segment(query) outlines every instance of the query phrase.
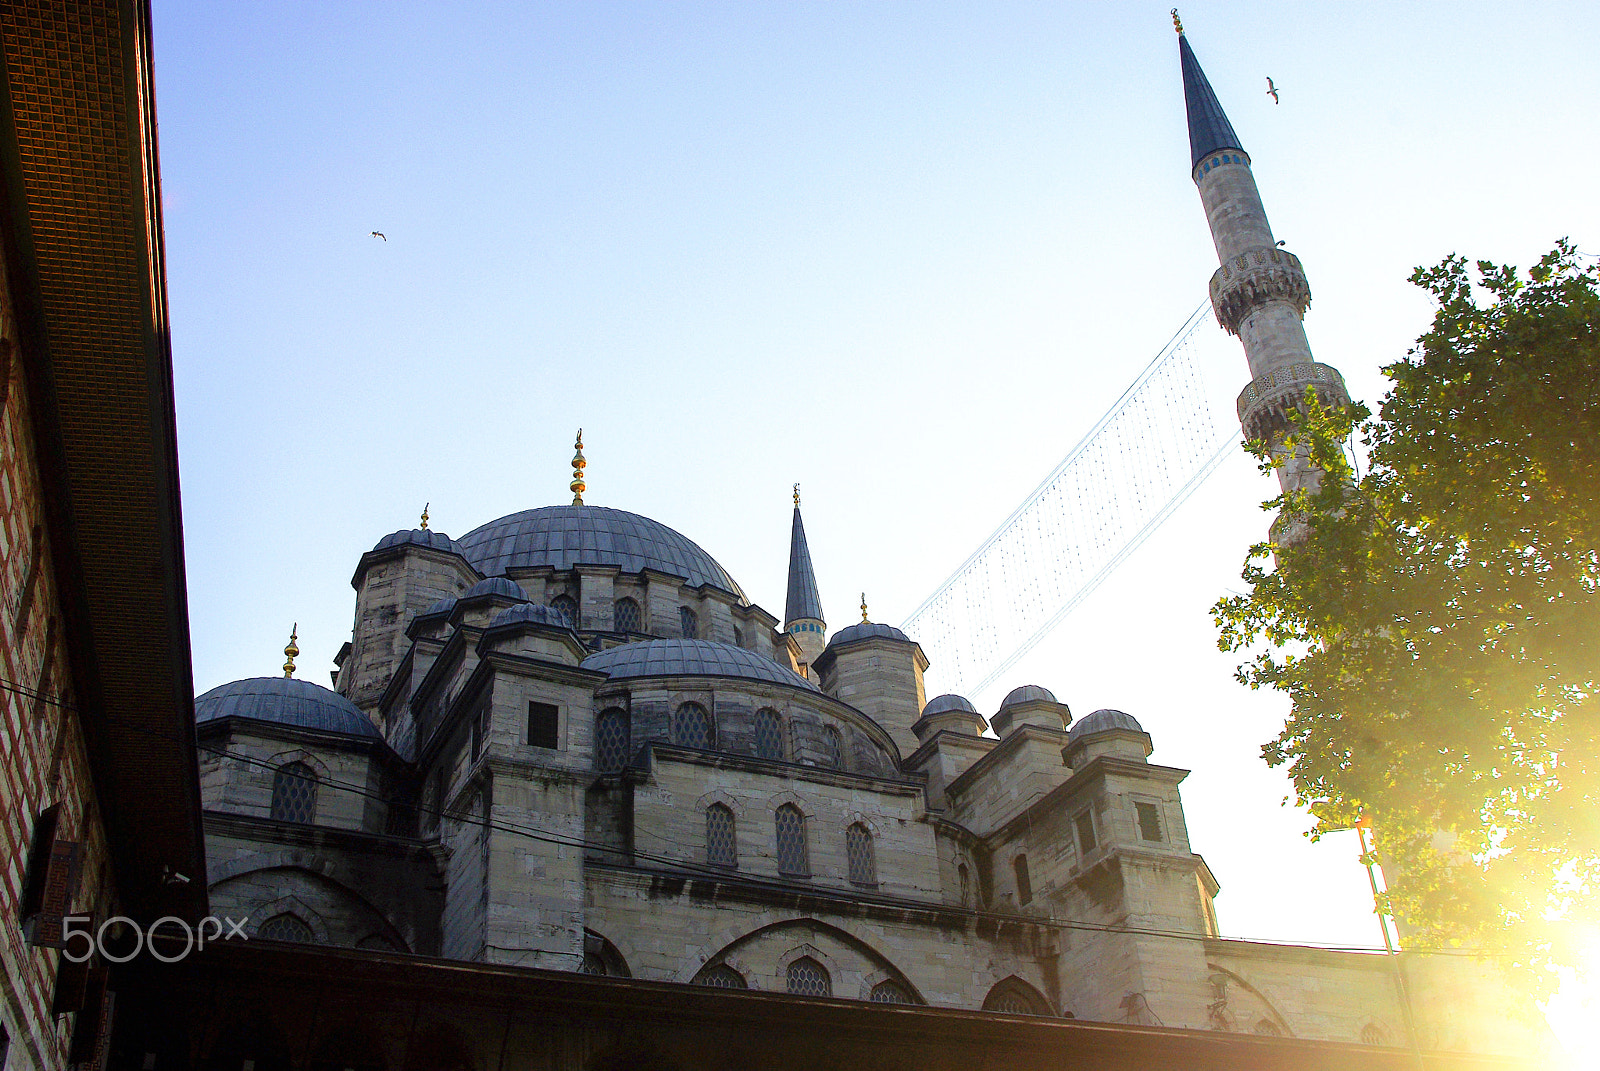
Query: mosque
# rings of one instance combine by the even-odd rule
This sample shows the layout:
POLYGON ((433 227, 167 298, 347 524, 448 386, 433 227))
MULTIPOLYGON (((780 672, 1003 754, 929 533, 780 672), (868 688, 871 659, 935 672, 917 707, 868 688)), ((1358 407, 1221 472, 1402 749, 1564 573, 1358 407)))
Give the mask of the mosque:
MULTIPOLYGON (((1047 687, 1020 681, 995 710, 981 711, 959 695, 925 696, 926 658, 915 637, 867 618, 829 631, 795 493, 783 617, 749 601, 737 580, 697 541, 645 516, 587 503, 580 431, 571 500, 490 520, 456 539, 422 525, 380 537, 354 564, 355 618, 330 689, 293 676, 294 640, 283 673, 214 687, 195 700, 209 901, 213 915, 248 918, 251 937, 505 966, 883 1003, 1340 1042, 1528 1054, 1542 1037, 1486 968, 1461 957, 1391 957, 1232 940, 1219 934, 1212 902, 1220 888, 1186 823, 1179 789, 1187 771, 1150 762, 1155 744, 1133 715, 1110 709, 1077 715, 1047 687)), ((1332 402, 1346 398, 1338 371, 1313 361, 1301 322, 1311 295, 1299 260, 1273 240, 1245 151, 1183 36, 1179 41, 1193 171, 1222 265, 1210 285, 1218 319, 1243 342, 1253 378, 1238 402, 1248 432, 1271 438, 1309 385, 1332 402)), ((1291 464, 1280 478, 1302 483, 1318 475, 1291 464)))

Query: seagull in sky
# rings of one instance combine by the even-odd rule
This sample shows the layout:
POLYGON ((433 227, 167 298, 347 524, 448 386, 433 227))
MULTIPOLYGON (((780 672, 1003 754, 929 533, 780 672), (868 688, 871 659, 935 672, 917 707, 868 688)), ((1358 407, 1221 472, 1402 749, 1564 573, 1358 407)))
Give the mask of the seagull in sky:
POLYGON ((1267 77, 1268 87, 1267 94, 1273 98, 1275 104, 1279 104, 1279 92, 1276 88, 1271 77, 1267 77))
POLYGON ((370 236, 377 237, 384 240, 386 242, 387 240, 385 235, 381 232, 375 230, 370 232, 370 236))

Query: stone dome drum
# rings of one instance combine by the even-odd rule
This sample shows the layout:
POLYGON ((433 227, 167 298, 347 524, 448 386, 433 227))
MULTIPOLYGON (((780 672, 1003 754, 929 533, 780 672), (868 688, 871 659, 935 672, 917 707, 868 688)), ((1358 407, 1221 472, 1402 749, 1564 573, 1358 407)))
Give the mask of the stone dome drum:
POLYGON ((308 681, 282 677, 258 677, 227 683, 205 692, 195 699, 195 719, 197 724, 228 717, 239 717, 309 729, 376 738, 382 736, 373 722, 344 696, 308 681))
POLYGON ((627 511, 585 505, 534 508, 494 520, 462 536, 457 542, 464 557, 481 573, 491 576, 505 575, 511 569, 551 568, 562 571, 581 565, 616 566, 624 572, 635 573, 650 569, 685 578, 690 587, 708 585, 746 601, 741 588, 713 557, 682 534, 661 523, 627 511))

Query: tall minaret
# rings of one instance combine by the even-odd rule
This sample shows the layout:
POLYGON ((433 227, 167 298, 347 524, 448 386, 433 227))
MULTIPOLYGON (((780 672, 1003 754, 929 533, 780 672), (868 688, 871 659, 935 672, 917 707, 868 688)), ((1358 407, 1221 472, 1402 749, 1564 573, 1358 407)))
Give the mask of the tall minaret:
POLYGON ((809 667, 825 648, 826 629, 814 572, 801 519, 799 485, 795 483, 790 558, 789 563, 784 630, 795 638, 801 649, 801 670, 809 676, 809 667))
MULTIPOLYGON (((1188 43, 1174 9, 1173 20, 1177 30, 1191 149, 1192 177, 1198 186, 1221 266, 1210 281, 1210 296, 1219 324, 1242 340, 1253 379, 1237 399, 1237 413, 1247 438, 1272 442, 1276 454, 1288 423, 1288 413, 1312 387, 1323 405, 1341 405, 1350 400, 1338 370, 1313 360, 1302 322, 1310 301, 1309 285, 1298 258, 1275 243, 1245 152, 1188 43)), ((1277 472, 1282 489, 1315 488, 1319 473, 1303 458, 1292 458, 1277 472)))

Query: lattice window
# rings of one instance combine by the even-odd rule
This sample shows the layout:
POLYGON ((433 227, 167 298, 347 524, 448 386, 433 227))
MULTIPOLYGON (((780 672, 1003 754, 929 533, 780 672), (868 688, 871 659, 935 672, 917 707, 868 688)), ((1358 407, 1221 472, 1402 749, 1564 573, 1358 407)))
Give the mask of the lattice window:
POLYGON ((630 596, 616 600, 614 607, 614 628, 616 632, 635 633, 642 633, 642 614, 640 604, 630 596))
POLYGON ((733 868, 737 866, 736 826, 733 812, 725 805, 718 803, 706 808, 706 846, 708 863, 713 866, 733 868))
POLYGON ((604 710, 598 717, 596 723, 596 767, 604 772, 621 770, 628 761, 630 745, 630 732, 629 717, 626 711, 615 708, 604 710))
POLYGON ((766 759, 779 760, 786 758, 782 717, 775 711, 770 709, 763 709, 758 711, 755 717, 755 745, 758 756, 766 759))
POLYGON ((990 992, 983 1003, 983 1011, 1030 1015, 1052 1015, 1051 1007, 1036 990, 1019 979, 1012 977, 999 982, 990 992))
POLYGON ((675 711, 673 721, 673 742, 681 746, 704 749, 711 749, 715 747, 715 735, 711 716, 705 708, 695 703, 684 703, 675 711))
POLYGON ((779 873, 788 876, 809 876, 809 868, 804 815, 794 804, 784 804, 775 813, 776 844, 779 873))
POLYGON ((607 968, 603 958, 597 952, 585 951, 580 972, 587 975, 604 976, 608 974, 607 968))
POLYGON ((698 637, 698 626, 697 617, 694 611, 687 607, 679 607, 681 634, 684 639, 694 639, 698 637))
POLYGON ((1154 803, 1136 802, 1135 807, 1141 839, 1148 841, 1159 842, 1163 840, 1159 811, 1154 803))
POLYGON ((374 950, 388 952, 402 952, 401 948, 388 938, 380 934, 374 933, 361 938, 354 947, 364 950, 374 950))
MULTIPOLYGON (((1385 1046, 1390 1044, 1388 1031, 1378 1024, 1374 1023, 1367 1023, 1362 1029, 1359 1036, 1361 1044, 1375 1046, 1385 1046)), ((1255 1033, 1266 1033, 1260 1028, 1263 1024, 1272 1027, 1273 1035, 1281 1035, 1281 1030, 1267 1020, 1262 1020, 1256 1029, 1255 1033)))
POLYGON ((698 984, 714 987, 733 989, 748 989, 748 985, 743 975, 733 968, 725 964, 717 964, 702 971, 695 979, 698 984))
POLYGON ((787 990, 790 994, 827 997, 832 995, 830 976, 825 967, 815 959, 806 956, 789 963, 786 973, 787 990))
POLYGON ((841 734, 838 729, 832 726, 826 726, 824 733, 824 764, 831 768, 841 768, 843 764, 843 750, 841 734))
POLYGON ((871 833, 863 823, 854 823, 847 829, 846 840, 849 881, 859 886, 876 886, 874 848, 871 833))
POLYGON ((878 983, 870 991, 869 999, 874 1002, 897 1004, 911 1004, 915 1003, 908 990, 897 982, 887 980, 878 983))
POLYGON ((275 774, 271 804, 271 818, 280 820, 308 824, 315 820, 317 789, 317 776, 310 766, 300 762, 293 762, 278 769, 275 774))
POLYGON ((570 596, 562 594, 551 600, 550 607, 566 616, 566 625, 574 628, 578 626, 577 602, 570 596))
POLYGON ((1016 884, 1017 899, 1018 905, 1025 905, 1031 902, 1033 896, 1028 862, 1025 855, 1018 855, 1013 862, 1013 866, 1016 884))
POLYGON ((315 936, 310 926, 294 914, 285 912, 272 916, 262 923, 256 933, 256 938, 272 940, 303 943, 315 943, 315 936))

